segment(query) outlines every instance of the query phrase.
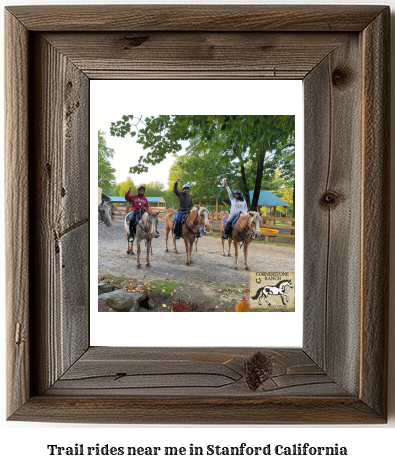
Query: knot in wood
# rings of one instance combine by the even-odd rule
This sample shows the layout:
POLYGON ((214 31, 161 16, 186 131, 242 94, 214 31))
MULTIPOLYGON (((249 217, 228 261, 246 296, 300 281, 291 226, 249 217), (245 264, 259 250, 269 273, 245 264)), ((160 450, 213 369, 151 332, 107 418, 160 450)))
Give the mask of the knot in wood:
POLYGON ((124 50, 129 50, 127 49, 138 47, 148 40, 149 38, 149 36, 139 36, 141 37, 126 36, 125 38, 128 44, 125 47, 124 45, 124 50))
POLYGON ((246 376, 246 382, 251 391, 256 391, 260 385, 270 377, 273 371, 273 365, 270 357, 258 351, 247 361, 246 376))
POLYGON ((340 197, 339 196, 335 191, 329 190, 328 189, 323 195, 321 199, 321 204, 327 207, 336 207, 339 202, 340 197))
POLYGON ((348 80, 348 73, 344 70, 337 68, 333 71, 332 76, 332 81, 333 85, 337 86, 341 86, 346 84, 348 80))

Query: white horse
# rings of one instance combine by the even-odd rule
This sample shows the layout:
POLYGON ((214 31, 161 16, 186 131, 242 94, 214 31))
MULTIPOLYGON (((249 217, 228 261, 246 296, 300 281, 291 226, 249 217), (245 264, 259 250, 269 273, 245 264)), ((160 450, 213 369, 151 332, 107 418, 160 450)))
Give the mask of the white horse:
POLYGON ((103 223, 104 224, 108 227, 112 227, 112 222, 111 218, 110 209, 108 205, 103 201, 102 202, 98 204, 98 219, 99 223, 103 223))
MULTIPOLYGON (((137 268, 141 268, 140 260, 141 246, 141 240, 145 239, 147 243, 147 251, 146 262, 145 266, 150 267, 149 257, 151 246, 152 238, 155 238, 158 224, 158 213, 148 211, 143 214, 140 219, 137 223, 136 228, 136 233, 135 240, 137 248, 137 268)), ((125 223, 124 228, 128 246, 127 249, 127 253, 134 254, 133 249, 133 242, 129 242, 129 221, 132 213, 130 212, 125 218, 125 223)))
POLYGON ((280 295, 284 307, 286 305, 284 301, 284 295, 288 303, 289 299, 288 296, 285 292, 285 287, 288 286, 291 288, 294 288, 290 279, 288 280, 284 280, 280 281, 274 286, 265 286, 259 289, 256 294, 252 297, 253 301, 259 297, 258 302, 260 306, 262 297, 270 307, 271 305, 268 300, 268 295, 280 295))

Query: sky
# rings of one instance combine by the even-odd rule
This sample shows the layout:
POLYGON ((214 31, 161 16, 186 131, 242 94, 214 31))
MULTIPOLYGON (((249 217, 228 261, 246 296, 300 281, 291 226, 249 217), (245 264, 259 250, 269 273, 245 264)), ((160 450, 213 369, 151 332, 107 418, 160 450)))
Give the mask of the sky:
POLYGON ((113 113, 107 112, 98 116, 97 121, 98 130, 104 130, 107 146, 115 150, 114 157, 111 161, 112 166, 116 170, 115 175, 117 183, 123 182, 130 176, 136 185, 145 183, 146 184, 152 181, 159 181, 163 183, 167 189, 168 183, 168 176, 170 168, 175 159, 171 154, 162 162, 154 166, 150 164, 148 173, 134 174, 129 173, 130 167, 136 165, 140 156, 147 153, 137 141, 137 136, 133 137, 129 134, 123 138, 119 137, 112 137, 110 133, 111 122, 117 121, 125 114, 132 114, 132 112, 126 111, 120 114, 115 111, 113 113))
MULTIPOLYGON (((112 164, 116 171, 115 176, 118 183, 126 180, 129 175, 136 185, 153 181, 160 181, 168 188, 168 174, 174 159, 172 155, 158 165, 150 165, 148 173, 130 175, 129 168, 138 163, 138 158, 145 152, 130 135, 123 137, 110 137, 110 123, 119 120, 124 115, 193 114, 261 114, 294 114, 303 118, 302 82, 297 80, 291 81, 279 80, 267 81, 224 81, 220 80, 206 81, 183 80, 127 81, 93 80, 91 84, 91 138, 92 160, 97 158, 97 130, 103 130, 106 134, 107 146, 114 149, 115 153, 112 164)), ((180 153, 185 153, 187 142, 180 153)))

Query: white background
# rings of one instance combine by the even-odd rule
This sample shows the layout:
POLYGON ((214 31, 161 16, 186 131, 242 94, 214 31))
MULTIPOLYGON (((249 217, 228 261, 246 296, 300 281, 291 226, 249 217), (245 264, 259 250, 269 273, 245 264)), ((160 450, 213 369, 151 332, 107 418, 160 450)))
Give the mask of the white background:
MULTIPOLYGON (((231 426, 149 426, 53 425, 42 423, 14 423, 5 421, 4 373, 5 369, 5 342, 2 340, 0 371, 1 375, 0 464, 3 468, 23 469, 27 467, 45 469, 85 469, 90 464, 96 469, 107 469, 111 466, 119 469, 163 467, 199 469, 203 466, 207 468, 225 467, 229 469, 248 464, 260 469, 268 465, 275 465, 280 468, 311 469, 356 468, 367 469, 379 467, 384 468, 393 468, 394 463, 395 421, 394 398, 394 296, 391 291, 390 340, 390 402, 389 424, 380 426, 231 426), (307 442, 311 445, 322 446, 334 445, 347 446, 349 455, 345 457, 208 457, 111 457, 107 456, 97 457, 80 456, 70 457, 59 457, 49 456, 46 447, 49 443, 68 447, 78 443, 90 446, 108 444, 112 446, 188 446, 192 443, 196 446, 215 444, 226 446, 236 446, 243 442, 255 446, 274 445, 278 444, 287 445, 307 442)), ((27 3, 42 4, 78 3, 93 4, 109 3, 98 0, 79 2, 38 1, 32 2, 14 0, 6 4, 23 5, 27 3)), ((303 0, 289 3, 316 4, 320 3, 341 4, 384 4, 380 1, 360 2, 323 2, 303 0)), ((4 236, 4 211, 2 211, 0 227, 2 240, 4 236)), ((391 268, 395 268, 394 245, 392 241, 391 268)), ((5 272, 1 270, 0 286, 4 286, 5 272)), ((4 260, 4 244, 1 244, 0 260, 4 260)), ((240 2, 198 2, 193 3, 244 3, 240 2)), ((395 9, 395 0, 385 2, 395 9)), ((3 332, 5 323, 4 314, 0 326, 3 332)), ((270 0, 270 4, 280 4, 285 2, 270 0)), ((4 293, 0 297, 4 313, 4 293)), ((1 125, 1 139, 5 138, 4 131, 1 125)), ((392 135, 395 129, 395 119, 393 119, 392 135)), ((3 54, 3 44, 0 45, 0 54, 3 54)), ((167 0, 159 3, 177 3, 167 0)), ((394 194, 392 194, 392 206, 394 206, 394 194)), ((117 3, 131 3, 118 0, 117 3)), ((258 1, 249 4, 265 3, 258 1)), ((1 97, 4 110, 3 93, 1 97)), ((391 182, 395 183, 394 175, 391 182)))
MULTIPOLYGON (((91 81, 91 162, 97 159, 97 130, 105 130, 107 143, 120 157, 115 157, 118 168, 126 160, 120 181, 127 179, 129 167, 137 163, 137 158, 145 151, 137 147, 129 135, 125 138, 111 137, 109 130, 110 123, 119 119, 125 114, 141 115, 176 114, 230 114, 295 115, 296 127, 296 196, 299 227, 303 226, 303 100, 302 81, 225 81, 158 80, 153 81, 91 81), (184 100, 177 97, 189 97, 184 100)), ((110 316, 107 312, 97 313, 97 237, 91 236, 91 346, 161 346, 165 347, 200 346, 300 347, 302 343, 303 310, 302 295, 296 293, 296 312, 254 312, 244 313, 242 320, 236 312, 198 313, 194 314, 153 312, 148 314, 117 313, 110 316)), ((302 280, 303 252, 303 233, 299 230, 296 240, 295 251, 296 255, 295 280, 297 292, 303 292, 302 280)), ((97 165, 91 170, 91 234, 97 234, 96 214, 97 210, 97 165)), ((157 166, 162 167, 159 173, 156 166, 149 165, 149 171, 141 182, 156 179, 161 171, 164 175, 167 188, 168 169, 163 167, 166 161, 157 166)), ((151 262, 155 268, 155 254, 151 262)), ((141 273, 134 271, 136 276, 141 277, 141 273)), ((140 175, 133 175, 134 181, 140 175)))

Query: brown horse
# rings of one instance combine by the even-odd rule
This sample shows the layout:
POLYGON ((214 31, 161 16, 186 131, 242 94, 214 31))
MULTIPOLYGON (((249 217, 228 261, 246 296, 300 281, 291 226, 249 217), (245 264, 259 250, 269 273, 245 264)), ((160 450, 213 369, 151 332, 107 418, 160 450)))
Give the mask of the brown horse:
MULTIPOLYGON (((143 213, 141 218, 138 222, 136 226, 136 231, 135 240, 137 248, 137 268, 141 268, 140 260, 141 246, 141 240, 145 239, 147 243, 146 267, 150 267, 149 257, 151 246, 151 241, 153 237, 155 239, 158 222, 158 211, 157 213, 150 211, 143 213)), ((133 242, 129 242, 129 221, 131 216, 130 212, 125 218, 125 223, 124 228, 128 246, 127 253, 134 254, 133 249, 133 242)))
MULTIPOLYGON (((181 227, 181 235, 184 240, 186 250, 187 258, 186 264, 189 265, 193 262, 191 256, 193 244, 194 243, 199 230, 199 225, 209 229, 208 210, 204 206, 199 208, 193 208, 190 212, 186 220, 181 227)), ((171 218, 176 212, 170 212, 165 219, 165 252, 168 252, 168 234, 172 231, 173 223, 171 218)), ((177 253, 175 234, 173 232, 173 252, 177 253)))
MULTIPOLYGON (((244 214, 241 214, 235 225, 232 228, 232 232, 228 239, 229 246, 228 247, 228 256, 231 256, 230 251, 232 240, 235 248, 236 265, 235 263, 234 269, 238 270, 239 243, 243 243, 244 255, 244 260, 245 270, 249 270, 247 262, 249 245, 254 238, 261 235, 260 228, 260 224, 262 220, 258 212, 248 212, 244 214)), ((221 255, 226 256, 224 249, 225 240, 222 236, 223 230, 223 220, 228 217, 229 214, 225 214, 221 219, 220 228, 222 247, 221 255)))

